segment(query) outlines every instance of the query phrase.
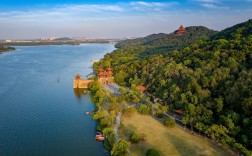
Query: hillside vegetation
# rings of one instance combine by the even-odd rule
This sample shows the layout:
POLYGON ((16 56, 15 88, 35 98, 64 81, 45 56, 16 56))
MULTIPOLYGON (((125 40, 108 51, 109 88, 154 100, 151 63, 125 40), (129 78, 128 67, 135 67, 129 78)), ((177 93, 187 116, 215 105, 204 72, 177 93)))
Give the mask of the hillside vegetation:
POLYGON ((16 49, 12 47, 8 47, 1 45, 0 46, 0 54, 2 54, 4 52, 14 50, 16 49))
POLYGON ((218 32, 214 31, 202 26, 192 26, 185 28, 187 32, 183 35, 176 35, 176 33, 175 32, 168 34, 161 33, 157 34, 153 34, 146 37, 140 38, 135 39, 131 40, 130 39, 119 42, 115 45, 115 47, 120 48, 130 46, 136 46, 145 45, 152 46, 165 47, 176 48, 179 46, 194 42, 202 38, 206 38, 212 36, 212 35, 217 33, 218 32))
MULTIPOLYGON (((248 21, 226 29, 207 39, 201 39, 185 47, 177 46, 192 42, 186 40, 188 34, 176 37, 180 41, 176 43, 173 51, 169 48, 163 48, 160 50, 159 45, 170 46, 169 40, 162 34, 154 39, 148 41, 141 39, 131 41, 129 40, 124 48, 120 48, 109 54, 105 55, 104 59, 99 62, 94 64, 94 67, 103 66, 103 67, 112 66, 116 82, 123 86, 140 85, 145 85, 154 96, 161 98, 172 108, 177 109, 182 109, 184 112, 183 119, 183 123, 188 123, 195 128, 201 133, 216 141, 221 143, 225 146, 230 146, 236 149, 245 155, 251 155, 252 145, 252 54, 252 20, 248 21), (130 46, 135 42, 138 46, 130 46)), ((117 45, 117 47, 123 47, 126 41, 117 45)))

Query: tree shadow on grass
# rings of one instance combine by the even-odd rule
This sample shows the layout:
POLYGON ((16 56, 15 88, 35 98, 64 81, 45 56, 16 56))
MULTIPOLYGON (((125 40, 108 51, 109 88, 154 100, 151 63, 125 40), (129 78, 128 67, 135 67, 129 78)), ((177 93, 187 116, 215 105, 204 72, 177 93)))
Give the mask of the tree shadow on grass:
POLYGON ((141 141, 141 142, 133 144, 131 144, 131 150, 132 150, 131 152, 138 156, 145 156, 147 152, 149 149, 153 149, 157 150, 160 154, 161 156, 165 156, 168 154, 163 153, 159 148, 152 145, 144 141, 141 141))
POLYGON ((119 128, 119 133, 121 134, 119 134, 122 138, 123 136, 123 139, 129 140, 129 138, 133 131, 134 132, 135 132, 137 128, 132 124, 130 124, 126 126, 123 124, 121 124, 119 128))
POLYGON ((167 138, 174 146, 182 156, 203 156, 206 154, 201 153, 201 155, 197 149, 197 146, 196 146, 192 144, 187 143, 187 141, 183 138, 177 136, 167 132, 166 134, 165 132, 165 137, 167 137, 167 138))

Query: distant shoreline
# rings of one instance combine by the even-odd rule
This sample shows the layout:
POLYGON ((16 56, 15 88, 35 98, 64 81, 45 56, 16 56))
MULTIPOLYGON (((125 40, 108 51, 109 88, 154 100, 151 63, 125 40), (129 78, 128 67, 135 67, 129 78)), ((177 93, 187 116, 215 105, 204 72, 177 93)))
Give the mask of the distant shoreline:
POLYGON ((93 40, 89 41, 36 41, 22 42, 16 41, 18 42, 13 42, 3 43, 5 42, 0 43, 0 46, 38 46, 55 45, 79 45, 83 43, 105 43, 109 44, 111 43, 115 44, 119 41, 102 40, 93 40))
POLYGON ((0 54, 1 54, 12 51, 17 50, 13 47, 6 46, 8 47, 4 46, 0 46, 0 54))

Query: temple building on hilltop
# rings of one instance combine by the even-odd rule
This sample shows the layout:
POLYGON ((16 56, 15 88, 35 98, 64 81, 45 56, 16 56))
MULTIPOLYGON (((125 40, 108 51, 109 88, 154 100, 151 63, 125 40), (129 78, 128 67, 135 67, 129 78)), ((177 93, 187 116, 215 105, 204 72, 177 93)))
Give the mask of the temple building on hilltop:
MULTIPOLYGON (((112 69, 110 68, 105 69, 107 70, 103 70, 101 67, 98 71, 97 78, 99 83, 102 84, 107 84, 112 83, 114 82, 114 78, 113 76, 112 69)), ((95 80, 89 80, 81 79, 81 75, 80 74, 76 74, 75 77, 74 83, 73 84, 73 88, 88 88, 88 84, 93 81, 95 80)))
POLYGON ((103 70, 101 67, 98 71, 98 82, 101 82, 99 83, 104 84, 113 83, 114 79, 114 77, 112 75, 112 69, 110 68, 105 69, 107 70, 103 70))
POLYGON ((185 33, 186 31, 184 27, 183 26, 182 24, 176 32, 177 35, 181 35, 185 33))

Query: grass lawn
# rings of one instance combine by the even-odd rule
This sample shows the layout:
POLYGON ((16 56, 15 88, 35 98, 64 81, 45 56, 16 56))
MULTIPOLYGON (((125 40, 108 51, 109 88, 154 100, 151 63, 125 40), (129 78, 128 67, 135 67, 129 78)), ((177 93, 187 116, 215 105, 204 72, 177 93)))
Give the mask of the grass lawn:
POLYGON ((119 130, 119 134, 120 138, 124 138, 124 139, 128 140, 128 136, 129 136, 132 130, 138 133, 142 133, 146 134, 145 141, 141 141, 140 143, 136 144, 132 144, 130 148, 132 155, 144 156, 147 150, 154 147, 160 151, 162 155, 167 156, 226 156, 231 155, 221 149, 221 148, 198 137, 188 133, 179 127, 169 128, 166 127, 161 123, 150 116, 146 115, 135 114, 131 117, 122 117, 122 124, 119 130))

